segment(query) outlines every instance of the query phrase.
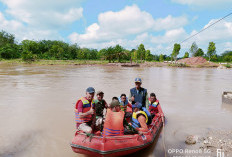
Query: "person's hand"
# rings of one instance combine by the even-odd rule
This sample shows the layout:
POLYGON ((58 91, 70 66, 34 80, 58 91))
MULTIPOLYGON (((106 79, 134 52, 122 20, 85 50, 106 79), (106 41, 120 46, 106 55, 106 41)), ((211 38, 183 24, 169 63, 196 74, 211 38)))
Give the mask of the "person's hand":
POLYGON ((133 95, 131 98, 131 101, 134 101, 135 99, 133 95))
POLYGON ((90 114, 94 114, 94 111, 92 107, 91 108, 88 112, 90 114))
POLYGON ((164 117, 162 115, 161 120, 162 118, 162 122, 164 122, 164 117))

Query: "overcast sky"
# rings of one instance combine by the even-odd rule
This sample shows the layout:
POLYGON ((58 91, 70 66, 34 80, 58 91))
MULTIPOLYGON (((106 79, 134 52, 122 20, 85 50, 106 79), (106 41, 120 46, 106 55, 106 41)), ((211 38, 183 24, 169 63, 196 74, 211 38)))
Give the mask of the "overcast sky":
MULTIPOLYGON (((197 32, 226 15, 232 12, 232 0, 141 0, 53 0, 0 0, 0 30, 4 30, 15 35, 18 43, 25 39, 36 40, 48 39, 55 40, 61 40, 71 44, 76 43, 82 47, 94 48, 99 49, 119 44, 128 49, 136 48, 139 44, 143 43, 146 49, 150 49, 153 54, 170 54, 172 50, 174 43, 179 43, 191 35, 197 32)), ((194 40, 201 49, 206 53, 208 44, 211 41, 216 42, 217 54, 220 54, 226 50, 232 50, 232 16, 230 16, 185 43, 181 44, 181 57, 190 47, 194 40)))

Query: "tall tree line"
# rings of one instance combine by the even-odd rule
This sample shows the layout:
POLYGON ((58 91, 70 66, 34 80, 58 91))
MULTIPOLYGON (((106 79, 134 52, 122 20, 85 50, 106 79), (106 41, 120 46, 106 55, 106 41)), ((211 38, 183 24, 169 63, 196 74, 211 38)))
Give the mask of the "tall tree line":
MULTIPOLYGON (((110 62, 120 62, 129 61, 133 62, 156 61, 167 61, 180 59, 177 57, 181 48, 180 44, 175 43, 172 53, 170 55, 166 55, 162 53, 160 55, 152 54, 150 50, 146 50, 143 44, 138 45, 137 49, 128 50, 119 45, 107 47, 100 50, 87 48, 82 48, 75 44, 69 44, 62 41, 52 40, 42 40, 38 41, 28 40, 24 40, 20 43, 17 43, 13 34, 8 33, 4 31, 0 31, 0 59, 12 59, 21 58, 24 60, 29 60, 31 61, 39 59, 56 60, 73 60, 77 59, 90 60, 107 60, 110 62)), ((190 48, 188 53, 187 51, 183 57, 183 58, 187 58, 191 55, 192 56, 201 56, 211 61, 232 62, 232 51, 226 51, 220 55, 216 55, 216 46, 214 42, 210 42, 206 53, 201 49, 197 45, 195 41, 190 48)))

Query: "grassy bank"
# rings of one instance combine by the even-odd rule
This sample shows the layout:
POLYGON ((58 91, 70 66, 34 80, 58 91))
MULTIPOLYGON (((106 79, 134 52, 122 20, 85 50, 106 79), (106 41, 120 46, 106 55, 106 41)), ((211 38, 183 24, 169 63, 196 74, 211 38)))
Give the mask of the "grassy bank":
MULTIPOLYGON (((117 66, 121 66, 121 64, 126 64, 124 63, 130 64, 130 61, 122 61, 122 63, 114 62, 116 63, 109 63, 108 60, 37 60, 29 62, 28 61, 24 61, 21 59, 13 59, 9 60, 0 60, 0 64, 8 64, 13 65, 17 64, 34 65, 98 65, 117 66)), ((190 65, 183 63, 167 63, 154 61, 150 62, 138 62, 139 65, 140 63, 140 67, 153 67, 151 66, 158 67, 168 67, 187 68, 217 68, 220 64, 212 62, 203 63, 203 64, 190 65)), ((231 68, 232 66, 231 64, 225 64, 227 65, 222 65, 225 66, 227 68, 231 68)))
POLYGON ((41 65, 87 65, 96 64, 103 65, 108 63, 108 61, 102 60, 39 60, 28 62, 29 61, 24 61, 21 59, 14 59, 10 60, 0 60, 0 64, 24 64, 41 65))

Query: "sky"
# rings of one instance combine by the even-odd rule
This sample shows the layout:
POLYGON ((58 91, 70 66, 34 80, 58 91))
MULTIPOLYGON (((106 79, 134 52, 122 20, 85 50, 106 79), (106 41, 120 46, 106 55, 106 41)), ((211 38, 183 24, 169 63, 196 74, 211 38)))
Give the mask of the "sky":
POLYGON ((82 47, 92 48, 100 50, 107 47, 114 46, 118 44, 129 50, 137 48, 141 43, 154 54, 162 54, 171 55, 174 43, 181 43, 181 48, 179 56, 183 56, 185 52, 189 50, 193 42, 196 42, 199 48, 202 48, 204 52, 207 52, 209 42, 213 41, 216 45, 217 54, 220 54, 227 50, 232 50, 232 15, 224 19, 198 35, 183 43, 180 42, 228 14, 232 12, 232 0, 114 0, 45 0, 0 0, 0 31, 3 30, 14 35, 18 43, 26 39, 38 41, 39 40, 60 40, 72 44, 76 44, 82 47))

